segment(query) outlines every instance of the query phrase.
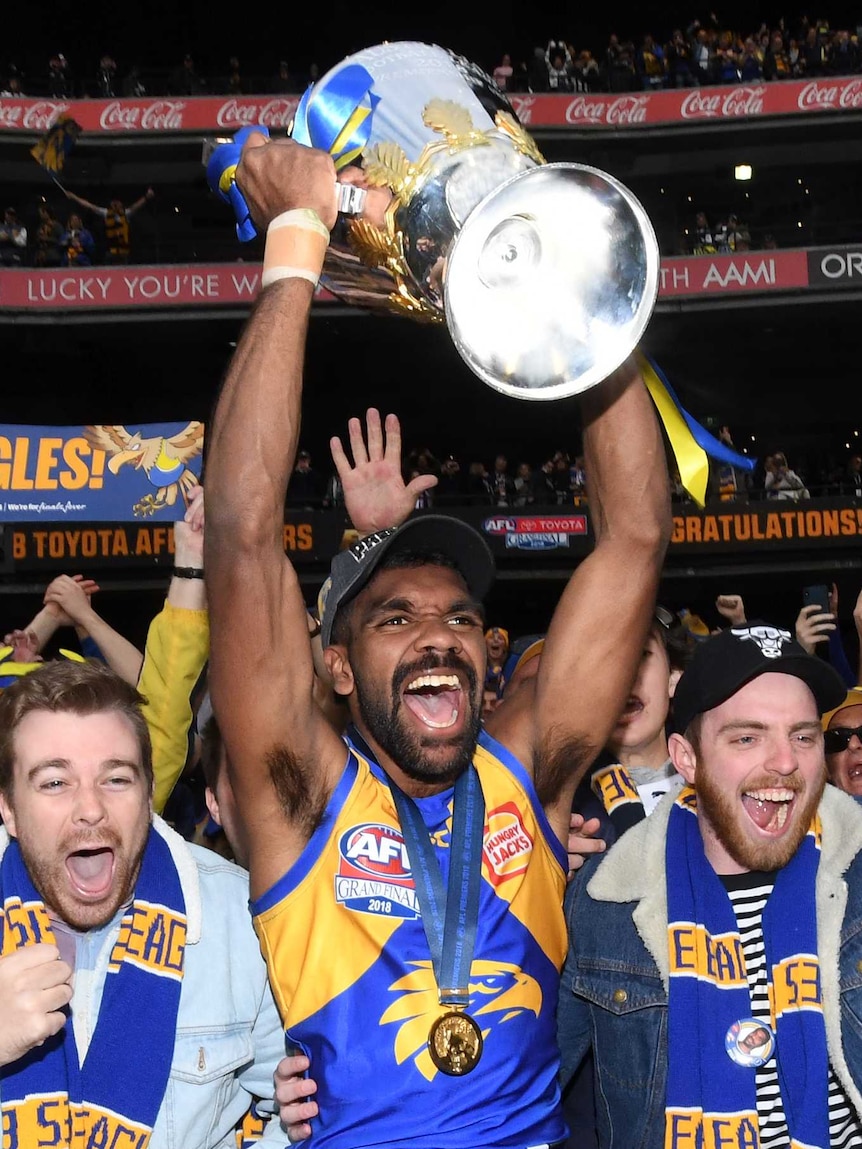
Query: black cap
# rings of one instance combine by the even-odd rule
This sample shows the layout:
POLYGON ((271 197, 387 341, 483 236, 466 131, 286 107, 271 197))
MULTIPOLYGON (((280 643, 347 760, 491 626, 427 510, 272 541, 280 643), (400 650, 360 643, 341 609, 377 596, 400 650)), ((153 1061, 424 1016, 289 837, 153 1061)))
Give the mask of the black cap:
POLYGON ((330 645, 334 622, 338 609, 353 599, 367 584, 384 556, 399 551, 411 551, 439 553, 449 558, 463 577, 471 594, 479 601, 483 600, 493 584, 495 573, 494 559, 486 541, 474 528, 454 517, 427 513, 410 519, 399 527, 373 533, 336 555, 331 564, 330 573, 318 596, 318 613, 321 624, 321 639, 324 647, 330 645))
POLYGON ((759 621, 751 621, 742 626, 729 628, 697 645, 690 661, 679 681, 673 697, 673 718, 675 730, 682 733, 696 716, 720 705, 753 679, 764 673, 784 673, 800 678, 809 686, 816 700, 820 714, 836 706, 846 696, 846 686, 838 673, 826 662, 806 652, 787 630, 759 621))

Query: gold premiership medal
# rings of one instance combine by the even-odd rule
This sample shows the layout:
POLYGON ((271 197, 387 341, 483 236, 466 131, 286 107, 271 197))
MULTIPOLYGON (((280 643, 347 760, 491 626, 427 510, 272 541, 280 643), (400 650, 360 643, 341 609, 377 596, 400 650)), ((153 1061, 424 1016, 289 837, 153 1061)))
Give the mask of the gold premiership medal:
POLYGON ((445 1014, 437 1019, 432 1026, 428 1038, 428 1047, 431 1058, 438 1069, 451 1076, 459 1076, 471 1072, 477 1065, 481 1057, 483 1046, 482 1034, 476 1022, 467 1013, 460 1011, 453 1011, 445 1014))

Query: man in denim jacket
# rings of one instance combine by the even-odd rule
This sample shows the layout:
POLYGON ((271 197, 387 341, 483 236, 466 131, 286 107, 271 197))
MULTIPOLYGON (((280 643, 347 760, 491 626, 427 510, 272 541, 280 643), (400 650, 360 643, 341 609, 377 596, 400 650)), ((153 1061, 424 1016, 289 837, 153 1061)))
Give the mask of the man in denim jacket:
MULTIPOLYGON (((800 1109, 820 1117, 824 1129, 817 1145, 862 1144, 862 975, 862 815, 852 798, 825 785, 825 767, 819 716, 839 703, 846 689, 828 665, 804 652, 785 630, 748 621, 700 644, 677 688, 674 705, 676 732, 668 739, 672 760, 689 785, 682 796, 668 795, 652 815, 626 833, 605 856, 591 858, 566 891, 571 946, 563 974, 558 1023, 564 1084, 570 1078, 590 1045, 594 1052, 598 1140, 603 1149, 658 1149, 666 1145, 789 1145, 800 1109), (667 868, 677 841, 698 839, 719 899, 729 898, 745 958, 738 981, 747 1000, 733 1026, 700 1027, 699 1008, 674 1019, 674 995, 682 984, 694 985, 694 996, 716 967, 695 970, 693 980, 675 963, 683 951, 673 946, 675 905, 686 878, 685 867, 667 868), (821 1045, 818 1085, 812 1103, 798 1104, 810 1082, 789 1059, 792 1040, 782 1039, 782 1011, 771 1005, 785 989, 768 954, 767 911, 784 873, 806 848, 814 858, 809 901, 802 881, 790 888, 791 904, 780 927, 769 917, 772 942, 777 928, 808 929, 814 942, 805 959, 816 971, 808 988, 815 999, 800 1025, 814 1024, 812 1047, 821 1045), (691 1128, 673 1107, 673 1089, 699 1078, 708 1092, 711 1072, 736 1074, 756 1100, 746 1121, 759 1129, 759 1140, 722 1139, 734 1121, 709 1131, 710 1108, 693 1099, 691 1128), (674 1079, 674 1040, 681 1044, 679 1021, 699 1034, 691 1060, 674 1079), (758 1057, 750 1047, 766 1033, 768 1056, 758 1057)), ((717 934, 707 935, 706 953, 717 934)))
MULTIPOLYGON (((115 989, 118 944, 140 897, 140 875, 154 833, 163 869, 174 870, 182 896, 185 938, 178 1007, 167 1039, 159 1098, 149 1140, 127 1141, 157 1149, 234 1149, 237 1128, 260 1133, 264 1122, 251 1107, 254 1099, 267 1099, 272 1113, 273 1071, 284 1050, 283 1034, 249 916, 247 873, 215 853, 187 843, 151 812, 152 773, 149 737, 136 692, 101 665, 58 661, 33 672, 0 695, 0 890, 0 1100, 4 1146, 15 1149, 55 1143, 49 1138, 66 1123, 76 1144, 79 1119, 71 1087, 66 1115, 59 1118, 55 1100, 29 1110, 11 1075, 26 1061, 37 1066, 71 1038, 84 1074, 90 1056, 98 1056, 99 1022, 116 1026, 115 1051, 103 1078, 122 1077, 131 1062, 131 1084, 155 1055, 149 1026, 158 1020, 143 1006, 123 1017, 105 1019, 102 1007, 115 989), (45 907, 50 930, 17 945, 16 898, 8 877, 13 842, 45 907)), ((257 1146, 285 1146, 288 1140, 273 1117, 257 1146)), ((126 1113, 124 1123, 110 1113, 105 1129, 114 1134, 123 1124, 139 1133, 135 1115, 126 1113)), ((93 1132, 85 1123, 83 1143, 127 1144, 126 1140, 88 1141, 93 1132)), ((64 1090, 47 1072, 45 1092, 64 1090)), ((111 1088, 111 1080, 97 1080, 89 1089, 111 1088)))

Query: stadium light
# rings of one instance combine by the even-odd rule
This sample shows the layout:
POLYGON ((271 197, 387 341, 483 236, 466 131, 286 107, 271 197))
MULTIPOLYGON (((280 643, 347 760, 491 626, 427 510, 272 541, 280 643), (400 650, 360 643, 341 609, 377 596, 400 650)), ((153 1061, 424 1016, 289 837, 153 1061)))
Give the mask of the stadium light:
POLYGON ((734 168, 734 176, 735 180, 740 182, 751 181, 753 174, 753 170, 750 164, 737 164, 734 168))

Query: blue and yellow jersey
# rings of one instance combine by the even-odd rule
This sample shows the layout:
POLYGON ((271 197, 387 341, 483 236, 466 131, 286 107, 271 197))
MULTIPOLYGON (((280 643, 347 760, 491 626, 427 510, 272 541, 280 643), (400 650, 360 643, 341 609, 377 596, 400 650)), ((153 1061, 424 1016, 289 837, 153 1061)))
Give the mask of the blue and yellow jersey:
MULTIPOLYGON (((349 742, 346 766, 322 820, 300 858, 280 881, 251 907, 288 1041, 310 1056, 320 1113, 313 1125, 314 1148, 387 1146, 391 1149, 515 1149, 562 1140, 566 1137, 557 1084, 558 1058, 555 1021, 559 972, 568 946, 562 906, 567 866, 566 854, 550 827, 523 766, 503 747, 483 731, 474 758, 486 803, 481 896, 468 1011, 483 1031, 484 1047, 479 1065, 469 1074, 455 1078, 436 1070, 426 1047, 430 1027, 446 1009, 440 1003, 408 857, 385 773, 349 742)), ((448 872, 453 789, 418 801, 446 880, 448 872)))

